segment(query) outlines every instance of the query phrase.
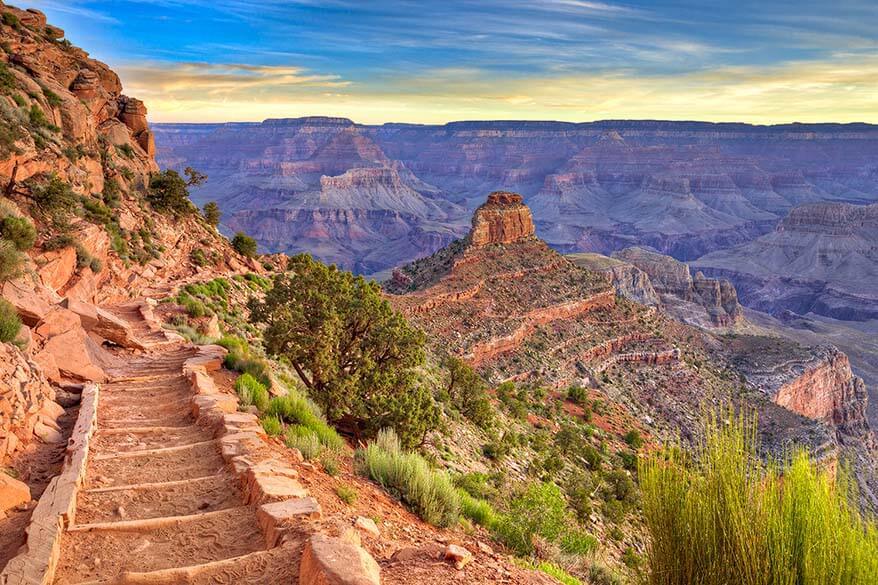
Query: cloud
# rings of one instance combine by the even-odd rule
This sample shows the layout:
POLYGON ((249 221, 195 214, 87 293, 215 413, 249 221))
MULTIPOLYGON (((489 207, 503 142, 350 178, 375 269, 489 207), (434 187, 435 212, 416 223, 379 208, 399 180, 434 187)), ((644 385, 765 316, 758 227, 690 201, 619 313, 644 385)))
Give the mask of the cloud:
POLYGON ((30 4, 39 9, 54 11, 100 22, 110 24, 119 24, 119 20, 105 13, 80 6, 72 2, 51 0, 31 0, 30 4))
POLYGON ((159 121, 257 121, 265 118, 310 115, 346 116, 367 124, 394 121, 437 123, 465 119, 539 119, 587 121, 611 118, 734 121, 757 123, 878 121, 878 57, 850 61, 804 61, 764 67, 726 67, 680 75, 645 76, 631 71, 569 76, 504 78, 470 68, 447 68, 419 72, 414 76, 385 79, 380 83, 348 83, 333 76, 316 75, 294 68, 255 68, 230 65, 203 68, 194 63, 174 68, 169 79, 163 79, 160 70, 146 69, 155 78, 139 78, 157 87, 147 97, 152 119, 159 121))

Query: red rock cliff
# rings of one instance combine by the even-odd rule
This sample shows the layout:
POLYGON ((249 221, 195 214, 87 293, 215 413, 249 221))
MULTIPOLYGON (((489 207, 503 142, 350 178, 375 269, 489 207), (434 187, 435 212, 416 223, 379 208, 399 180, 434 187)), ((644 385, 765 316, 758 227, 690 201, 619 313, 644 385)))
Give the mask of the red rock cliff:
POLYGON ((486 203, 477 209, 473 218, 472 231, 470 236, 472 245, 481 246, 492 244, 506 244, 525 239, 533 238, 535 232, 532 215, 529 208, 523 204, 522 196, 514 193, 498 191, 490 194, 486 203))

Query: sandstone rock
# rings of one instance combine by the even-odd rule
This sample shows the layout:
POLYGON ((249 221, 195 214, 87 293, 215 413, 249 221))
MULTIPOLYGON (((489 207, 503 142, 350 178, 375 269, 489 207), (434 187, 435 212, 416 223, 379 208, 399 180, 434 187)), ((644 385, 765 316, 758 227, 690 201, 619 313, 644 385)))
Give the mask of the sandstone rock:
POLYGON ((459 570, 465 567, 473 559, 473 555, 465 548, 454 544, 450 544, 444 549, 443 558, 454 563, 455 567, 459 570))
POLYGON ((61 306, 53 306, 46 314, 37 325, 34 331, 36 335, 46 340, 56 336, 81 327, 81 321, 79 316, 75 313, 61 306))
POLYGON ((477 209, 473 217, 472 229, 470 237, 473 246, 482 246, 492 244, 507 244, 523 239, 534 237, 535 230, 530 210, 523 204, 521 195, 513 193, 499 191, 490 194, 486 203, 477 209))
POLYGON ((360 516, 355 521, 355 527, 360 531, 376 539, 380 537, 380 531, 374 520, 360 516))
POLYGON ((101 95, 102 88, 101 83, 100 76, 90 69, 86 68, 80 70, 78 74, 70 88, 72 93, 81 99, 86 101, 94 99, 101 95))
POLYGON ((106 380, 106 375, 100 364, 101 348, 81 329, 73 329, 60 335, 56 335, 49 340, 38 355, 46 355, 51 356, 61 373, 74 379, 88 381, 102 382, 106 380))
POLYGON ((45 443, 54 444, 63 442, 63 437, 60 431, 47 424, 42 420, 38 420, 35 425, 33 431, 35 436, 45 443))
POLYGON ((33 429, 42 416, 50 416, 55 413, 54 406, 48 403, 54 398, 54 392, 47 382, 45 373, 36 360, 30 361, 24 353, 13 345, 0 343, 0 466, 4 465, 7 457, 20 447, 25 446, 33 436, 33 429), (45 403, 46 409, 42 410, 45 403))
POLYGON ((70 279, 73 275, 76 269, 76 250, 72 247, 68 247, 63 249, 44 253, 37 261, 42 263, 37 271, 44 285, 51 289, 56 291, 62 288, 70 279))
POLYGON ((13 478, 5 473, 0 472, 0 513, 1 513, 31 501, 31 496, 29 487, 21 481, 13 478))
POLYGON ((47 19, 44 13, 36 9, 30 8, 23 13, 20 13, 19 19, 22 24, 26 26, 37 30, 41 30, 45 28, 47 24, 47 19))
POLYGON ((266 546, 271 549, 282 542, 283 536, 300 522, 306 522, 312 520, 319 519, 321 515, 321 508, 317 501, 310 497, 305 497, 264 504, 260 506, 257 512, 257 518, 266 536, 266 546))
POLYGON ((148 129, 147 117, 147 110, 145 104, 140 100, 122 95, 119 100, 120 108, 119 119, 129 128, 132 133, 136 135, 148 129))
POLYGON ((362 548, 338 538, 333 538, 319 533, 312 536, 307 542, 300 562, 299 583, 303 585, 380 585, 380 568, 368 552, 362 548))
POLYGON ((37 291, 32 287, 28 287, 24 280, 6 281, 2 287, 2 296, 15 307, 24 323, 32 327, 36 325, 48 312, 52 305, 47 299, 48 291, 37 291))

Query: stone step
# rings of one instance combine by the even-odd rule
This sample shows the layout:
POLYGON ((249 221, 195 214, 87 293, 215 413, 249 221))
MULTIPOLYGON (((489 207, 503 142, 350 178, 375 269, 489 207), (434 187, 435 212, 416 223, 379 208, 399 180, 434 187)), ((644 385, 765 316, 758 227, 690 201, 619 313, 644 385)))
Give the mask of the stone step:
POLYGON ((101 459, 93 456, 87 474, 88 488, 102 487, 149 482, 160 482, 190 479, 216 473, 224 467, 225 462, 216 444, 208 442, 182 448, 144 454, 139 454, 129 457, 117 457, 101 459))
POLYGON ((94 461, 101 461, 125 458, 143 457, 184 451, 208 445, 219 445, 219 440, 215 439, 209 439, 180 445, 156 448, 137 450, 121 451, 112 453, 96 455, 91 459, 94 461))
POLYGON ((287 543, 285 546, 265 551, 260 551, 228 559, 181 567, 177 567, 148 572, 126 572, 119 575, 103 579, 76 582, 71 585, 178 585, 182 583, 189 585, 213 585, 219 583, 226 583, 238 585, 287 585, 297 582, 298 576, 297 563, 292 562, 300 545, 296 543, 287 543))
POLYGON ((61 560, 56 575, 56 583, 71 583, 108 580, 125 572, 152 572, 231 559, 265 549, 264 536, 252 507, 244 506, 199 514, 72 526, 65 532, 62 544, 61 560))

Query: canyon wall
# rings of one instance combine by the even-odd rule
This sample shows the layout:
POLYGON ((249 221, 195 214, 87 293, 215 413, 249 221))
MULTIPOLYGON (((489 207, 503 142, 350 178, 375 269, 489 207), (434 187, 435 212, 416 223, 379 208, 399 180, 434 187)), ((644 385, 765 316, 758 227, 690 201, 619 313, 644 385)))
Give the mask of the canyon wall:
MULTIPOLYGON (((251 124, 156 124, 159 163, 176 169, 190 164, 211 176, 196 196, 200 202, 216 198, 227 213, 228 226, 258 232, 263 213, 271 209, 366 209, 416 213, 423 231, 445 230, 464 236, 470 211, 482 202, 482 193, 500 190, 520 192, 533 212, 537 233, 553 247, 564 252, 588 250, 606 254, 635 245, 648 246, 682 260, 696 259, 708 252, 747 242, 770 231, 793 206, 820 201, 875 202, 878 178, 871 156, 878 148, 878 127, 862 124, 758 126, 680 122, 612 121, 579 124, 548 122, 456 122, 440 126, 399 124, 368 126, 337 118, 303 118, 251 124), (351 170, 380 169, 381 181, 341 179, 351 170)), ((323 253, 337 255, 341 248, 354 255, 349 265, 363 272, 392 266, 360 261, 367 251, 350 245, 344 234, 331 236, 323 253)), ((269 251, 296 249, 299 233, 306 233, 311 221, 306 215, 288 239, 265 239, 269 251)), ((398 246, 411 260, 423 254, 423 248, 398 246)), ((367 231, 376 231, 367 218, 357 224, 367 231)))

